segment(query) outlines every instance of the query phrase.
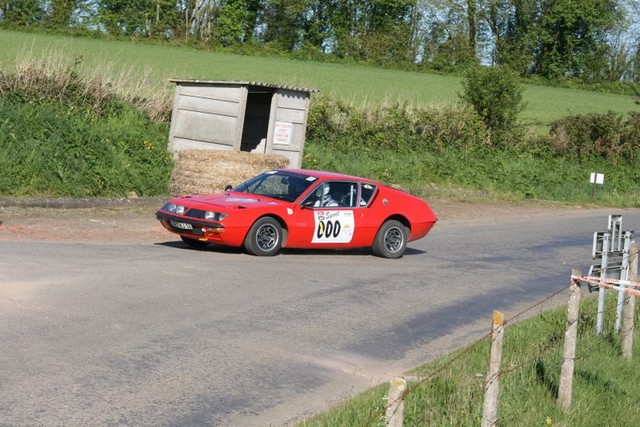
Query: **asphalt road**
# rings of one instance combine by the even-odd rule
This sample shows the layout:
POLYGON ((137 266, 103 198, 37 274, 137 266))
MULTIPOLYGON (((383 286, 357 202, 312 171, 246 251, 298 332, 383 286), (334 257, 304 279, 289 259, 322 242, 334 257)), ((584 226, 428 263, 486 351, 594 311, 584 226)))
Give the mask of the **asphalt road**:
MULTIPOLYGON (((609 210, 570 210, 557 215, 539 215, 528 219, 440 222, 427 238, 410 244, 406 256, 397 260, 377 259, 367 251, 345 252, 285 251, 274 258, 258 258, 233 250, 191 250, 172 238, 153 243, 0 241, 0 425, 180 425, 261 426, 290 424, 347 397, 487 333, 494 308, 512 315, 567 286, 571 268, 588 268, 593 232, 606 229, 609 210)), ((640 229, 640 210, 624 211, 624 229, 640 229)), ((564 303, 565 294, 551 303, 564 303)))

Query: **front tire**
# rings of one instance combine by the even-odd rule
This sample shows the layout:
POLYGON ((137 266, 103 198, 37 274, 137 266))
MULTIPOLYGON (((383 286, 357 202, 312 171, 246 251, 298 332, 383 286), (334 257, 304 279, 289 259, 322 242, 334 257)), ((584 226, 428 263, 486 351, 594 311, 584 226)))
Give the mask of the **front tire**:
POLYGON ((386 258, 394 259, 402 256, 406 248, 409 231, 402 223, 396 220, 387 220, 380 228, 376 235, 372 249, 375 255, 386 258))
POLYGON ((196 249, 201 249, 207 247, 209 243, 210 242, 202 241, 190 238, 184 236, 180 236, 183 242, 187 244, 190 247, 196 249))
POLYGON ((282 228, 279 222, 273 218, 269 217, 263 217, 256 221, 249 230, 244 242, 244 246, 247 252, 253 255, 260 256, 272 256, 278 253, 282 245, 283 233, 282 228))

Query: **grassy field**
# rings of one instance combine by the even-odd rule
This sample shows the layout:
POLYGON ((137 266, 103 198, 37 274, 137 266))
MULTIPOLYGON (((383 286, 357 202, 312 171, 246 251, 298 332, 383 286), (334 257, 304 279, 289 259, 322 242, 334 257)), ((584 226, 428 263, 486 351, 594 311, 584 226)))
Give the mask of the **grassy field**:
MULTIPOLYGON (((85 65, 89 67, 104 67, 107 63, 115 69, 131 67, 140 71, 147 70, 158 84, 153 90, 168 90, 172 88, 165 82, 169 78, 218 80, 259 81, 320 89, 321 96, 328 96, 345 100, 355 105, 379 104, 385 102, 404 102, 417 107, 455 103, 462 88, 460 78, 423 73, 388 70, 360 65, 352 65, 308 62, 277 58, 244 56, 184 48, 82 38, 61 37, 53 35, 0 31, 0 68, 7 68, 16 61, 16 57, 27 51, 38 53, 50 51, 59 51, 74 57, 82 57, 85 65)), ((524 92, 524 99, 527 105, 521 117, 527 123, 543 124, 570 114, 613 111, 619 112, 640 111, 640 106, 636 105, 632 97, 602 94, 579 90, 555 88, 527 85, 524 92)))

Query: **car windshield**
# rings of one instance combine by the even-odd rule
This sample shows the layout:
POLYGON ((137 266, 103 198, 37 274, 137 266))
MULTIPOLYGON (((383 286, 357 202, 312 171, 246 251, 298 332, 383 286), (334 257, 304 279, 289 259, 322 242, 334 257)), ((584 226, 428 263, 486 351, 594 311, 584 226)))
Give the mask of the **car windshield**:
POLYGON ((233 191, 265 196, 276 199, 292 202, 298 199, 316 179, 315 177, 284 171, 270 171, 257 176, 234 188, 233 191))

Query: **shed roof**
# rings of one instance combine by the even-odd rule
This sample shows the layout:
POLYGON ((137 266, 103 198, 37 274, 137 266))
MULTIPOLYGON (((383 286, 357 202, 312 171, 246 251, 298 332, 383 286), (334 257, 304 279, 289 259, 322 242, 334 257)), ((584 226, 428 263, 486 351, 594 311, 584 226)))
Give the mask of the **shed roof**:
POLYGON ((279 84, 266 83, 253 81, 223 81, 209 80, 187 79, 172 79, 168 81, 170 82, 178 84, 185 84, 209 86, 250 86, 263 88, 288 90, 301 92, 314 93, 318 93, 320 89, 297 87, 279 84))

